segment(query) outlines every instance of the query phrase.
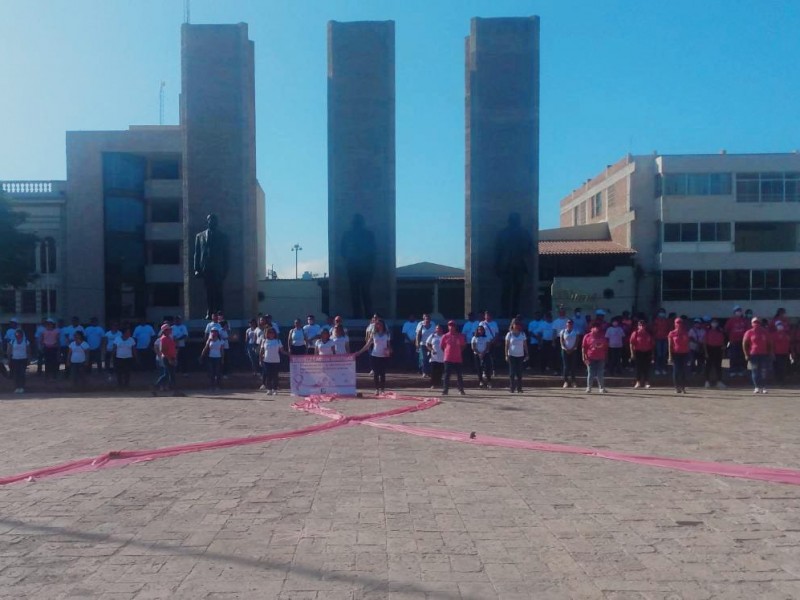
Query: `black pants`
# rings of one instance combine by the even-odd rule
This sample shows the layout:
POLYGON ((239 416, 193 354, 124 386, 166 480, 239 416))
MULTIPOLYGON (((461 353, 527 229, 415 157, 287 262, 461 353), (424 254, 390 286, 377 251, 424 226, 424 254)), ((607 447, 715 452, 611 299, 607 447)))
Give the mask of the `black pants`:
POLYGON ((479 384, 484 382, 488 384, 491 383, 493 371, 493 359, 491 354, 488 350, 483 356, 476 354, 474 356, 475 369, 478 375, 479 384))
POLYGON ((22 359, 10 359, 10 365, 11 371, 13 375, 15 383, 15 388, 24 388, 25 386, 26 371, 28 362, 27 357, 22 359))
POLYGON ((371 363, 376 390, 384 390, 386 381, 386 370, 388 361, 388 357, 381 357, 371 356, 371 363))
POLYGON ((91 372, 93 364, 96 364, 98 372, 102 372, 102 353, 100 349, 89 350, 88 357, 87 372, 91 372))
POLYGON ((509 366, 510 391, 522 391, 522 376, 524 364, 524 357, 508 356, 509 366))
POLYGON ((774 356, 774 364, 773 366, 776 383, 780 384, 784 383, 787 371, 790 363, 788 354, 780 354, 774 356))
POLYGON ((59 370, 59 347, 45 347, 43 350, 45 370, 46 377, 51 378, 56 378, 59 370))
POLYGON ((722 368, 723 348, 720 346, 706 346, 708 355, 705 365, 705 380, 711 384, 714 385, 722 379, 722 368))
POLYGON ((262 362, 262 384, 269 390, 277 390, 279 383, 279 371, 280 363, 270 363, 262 362))
POLYGON ((133 358, 114 358, 114 369, 117 379, 118 386, 121 388, 128 388, 130 385, 130 380, 132 367, 134 360, 133 358))
POLYGON ((649 383, 650 373, 650 367, 652 363, 652 351, 636 351, 634 355, 635 367, 635 381, 641 384, 645 385, 649 383))
POLYGON ((529 344, 529 364, 532 370, 534 370, 541 365, 539 364, 540 350, 540 346, 537 342, 536 344, 529 344))
POLYGON ((608 362, 607 366, 608 368, 608 374, 613 375, 617 375, 621 373, 622 347, 609 347, 608 362))
POLYGON ((107 373, 112 373, 114 370, 114 354, 113 350, 111 351, 106 351, 104 357, 105 369, 107 373))
POLYGON ((464 392, 463 377, 463 365, 459 362, 444 362, 444 374, 443 391, 446 392, 449 390, 450 377, 455 372, 459 391, 464 392))
POLYGON ((431 387, 437 387, 442 384, 442 380, 444 369, 444 363, 433 361, 430 362, 431 376, 431 387))
POLYGON ((562 373, 564 382, 575 384, 580 355, 579 351, 575 349, 569 352, 562 349, 562 362, 563 366, 562 373))
POLYGON ((290 348, 290 354, 295 355, 304 355, 307 353, 305 344, 301 346, 297 345, 291 345, 290 348))

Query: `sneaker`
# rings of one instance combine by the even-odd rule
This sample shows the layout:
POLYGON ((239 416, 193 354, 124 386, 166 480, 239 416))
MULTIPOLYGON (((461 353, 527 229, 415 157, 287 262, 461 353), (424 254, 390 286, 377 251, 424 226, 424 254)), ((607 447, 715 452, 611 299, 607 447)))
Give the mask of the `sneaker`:
POLYGON ((448 390, 442 390, 441 395, 448 395, 448 390))
MULTIPOLYGON (((265 385, 261 385, 259 388, 259 391, 263 391, 267 390, 266 386, 265 385)), ((270 392, 271 394, 271 389, 270 392)))
POLYGON ((603 387, 601 388, 599 388, 599 392, 603 394, 604 394, 608 393, 607 389, 603 387))
POLYGON ((760 388, 756 387, 753 392, 753 394, 759 394, 760 392, 760 388))
POLYGON ((716 387, 720 389, 724 389, 728 387, 721 381, 719 381, 718 383, 717 381, 716 387))
POLYGON ((638 389, 642 387, 640 383, 640 382, 637 381, 633 387, 636 389, 638 389))
POLYGON ((766 394, 768 393, 766 388, 761 388, 761 394, 766 394))
POLYGON ((585 393, 590 394, 592 390, 591 391, 591 387, 588 387, 585 389, 585 393))
POLYGON ((682 389, 680 388, 676 388, 675 392, 679 394, 682 393, 682 389))
POLYGON ((460 391, 459 389, 460 395, 466 395, 465 392, 465 390, 461 389, 460 391))
POLYGON ((648 383, 644 385, 645 389, 651 389, 651 384, 648 383))
POLYGON ((706 381, 704 385, 704 387, 708 389, 709 387, 710 389, 711 385, 709 381, 706 381))
POLYGON ((564 388, 565 389, 570 387, 570 386, 568 382, 564 382, 562 386, 562 388, 564 388))

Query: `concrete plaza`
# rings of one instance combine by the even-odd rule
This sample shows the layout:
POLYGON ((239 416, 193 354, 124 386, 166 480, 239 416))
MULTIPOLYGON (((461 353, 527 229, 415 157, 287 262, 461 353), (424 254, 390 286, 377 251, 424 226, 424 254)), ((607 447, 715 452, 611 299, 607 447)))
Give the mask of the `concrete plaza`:
MULTIPOLYGON (((296 439, 191 454, 150 462, 0 488, 0 598, 207 599, 351 600, 384 599, 486 600, 497 599, 800 599, 800 489, 794 486, 679 472, 588 457, 478 446, 354 426, 296 439)), ((467 397, 448 396, 441 406, 395 418, 396 422, 655 455, 800 468, 800 399, 796 390, 753 396, 750 390, 692 390, 684 397, 667 390, 612 389, 610 395, 584 395, 581 390, 534 389, 522 396, 500 391, 469 390, 467 397)), ((139 391, 128 395, 0 395, 2 476, 118 449, 141 449, 300 428, 323 420, 291 409, 292 397, 242 391, 216 395, 196 391, 186 398, 156 398, 139 391)), ((365 399, 334 406, 345 414, 376 412, 398 403, 365 399)))

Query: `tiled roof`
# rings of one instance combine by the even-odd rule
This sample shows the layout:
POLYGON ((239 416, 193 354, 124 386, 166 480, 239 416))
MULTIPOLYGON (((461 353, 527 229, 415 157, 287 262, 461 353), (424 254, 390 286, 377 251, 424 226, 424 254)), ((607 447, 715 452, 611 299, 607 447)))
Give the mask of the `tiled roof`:
POLYGON ((602 254, 606 255, 613 254, 621 254, 626 255, 635 254, 636 251, 615 242, 610 241, 592 240, 584 240, 582 241, 540 241, 538 246, 540 255, 591 255, 602 254))

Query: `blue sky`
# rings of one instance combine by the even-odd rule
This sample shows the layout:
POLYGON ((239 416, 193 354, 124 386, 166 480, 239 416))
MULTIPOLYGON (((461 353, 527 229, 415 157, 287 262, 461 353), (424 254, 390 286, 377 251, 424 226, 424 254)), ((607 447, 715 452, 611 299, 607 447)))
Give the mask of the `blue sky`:
MULTIPOLYGON (((471 17, 541 15, 541 102, 540 219, 542 228, 558 226, 558 199, 626 153, 784 152, 800 148, 800 81, 796 67, 800 51, 800 1, 626 1, 420 0, 192 0, 192 23, 249 23, 256 50, 258 176, 267 195, 268 260, 283 278, 294 276, 293 243, 301 243, 300 269, 327 272, 326 95, 326 21, 331 20, 396 20, 398 265, 426 260, 463 266, 464 180, 464 41, 471 17)), ((57 179, 65 177, 64 132, 70 130, 125 129, 129 124, 157 124, 159 81, 166 81, 166 124, 176 124, 180 77, 180 25, 183 19, 183 0, 0 0, 2 87, 0 94, 0 179, 57 179)))

